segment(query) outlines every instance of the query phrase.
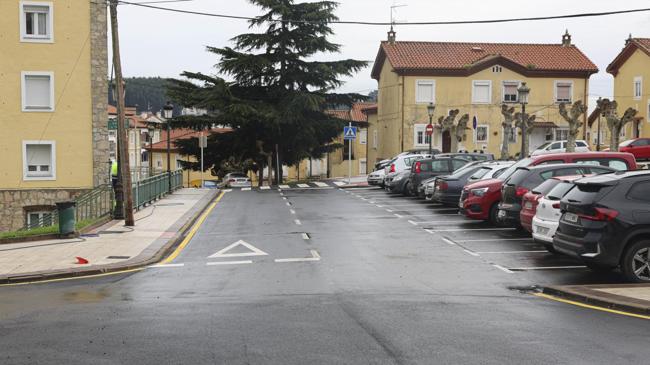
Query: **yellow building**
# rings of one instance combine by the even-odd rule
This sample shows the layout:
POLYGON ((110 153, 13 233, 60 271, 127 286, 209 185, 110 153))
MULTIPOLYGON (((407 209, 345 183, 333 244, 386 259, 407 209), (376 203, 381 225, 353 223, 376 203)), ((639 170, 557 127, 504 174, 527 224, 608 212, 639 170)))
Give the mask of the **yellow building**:
MULTIPOLYGON (((516 90, 523 81, 531 89, 526 113, 535 114, 537 122, 530 138, 530 151, 549 140, 566 138, 569 126, 558 113, 559 102, 587 101, 589 76, 599 70, 573 43, 567 32, 559 44, 524 44, 396 41, 394 32, 390 32, 388 41, 381 43, 371 76, 378 81, 379 94, 376 127, 371 127, 372 133, 377 133, 376 153, 371 154, 374 161, 391 158, 402 151, 427 148, 430 142, 424 130, 429 121, 426 105, 435 104, 434 126, 439 116, 446 116, 450 110, 459 109, 461 115, 467 113, 470 117, 469 127, 458 146, 459 150, 483 150, 498 156, 503 138, 501 104, 508 104, 520 111, 516 90), (476 119, 476 129, 471 128, 476 119)), ((433 132, 433 148, 450 153, 451 136, 437 128, 433 132)), ((520 150, 520 135, 513 133, 509 138, 509 151, 512 156, 520 150)), ((579 134, 586 138, 586 128, 579 134)))
MULTIPOLYGON (((650 82, 650 38, 628 38, 623 49, 607 67, 607 72, 614 76, 614 98, 618 105, 618 116, 622 115, 629 106, 638 110, 635 122, 627 124, 621 134, 620 141, 640 137, 650 137, 650 128, 648 124, 650 113, 650 93, 644 91, 650 89, 645 83, 650 82)), ((601 131, 607 129, 605 118, 601 118, 601 131)), ((609 147, 609 136, 607 131, 604 139, 607 147, 609 147)), ((596 122, 592 126, 592 135, 596 136, 596 122)))
POLYGON ((106 5, 100 2, 69 0, 43 1, 16 1, 0 1, 0 94, 0 154, 2 158, 0 173, 0 231, 14 230, 52 210, 55 202, 67 200, 96 186, 108 183, 109 174, 107 128, 107 62, 106 5))
POLYGON ((344 146, 334 152, 328 154, 327 159, 328 177, 343 177, 348 176, 351 164, 352 176, 366 175, 368 172, 368 119, 365 111, 376 107, 376 103, 354 103, 350 109, 340 110, 328 110, 327 113, 340 119, 351 122, 352 126, 357 127, 357 135, 355 140, 344 140, 342 133, 333 141, 344 146), (349 154, 349 144, 352 143, 352 148, 351 161, 349 154))

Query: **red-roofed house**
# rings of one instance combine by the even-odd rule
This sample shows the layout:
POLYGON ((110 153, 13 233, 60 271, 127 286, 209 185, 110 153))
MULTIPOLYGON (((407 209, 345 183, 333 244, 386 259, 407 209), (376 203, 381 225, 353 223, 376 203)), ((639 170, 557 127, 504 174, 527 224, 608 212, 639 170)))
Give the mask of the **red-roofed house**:
MULTIPOLYGON (((550 139, 566 139, 566 122, 559 116, 557 105, 561 102, 586 101, 589 77, 599 70, 572 42, 567 32, 558 44, 527 44, 395 41, 394 37, 381 44, 372 71, 372 77, 378 81, 379 87, 376 130, 379 135, 376 157, 371 163, 391 157, 405 150, 428 147, 428 138, 424 132, 428 121, 427 105, 432 102, 436 105, 434 122, 453 109, 459 109, 461 114, 469 113, 471 127, 476 118, 476 129, 468 129, 458 148, 471 151, 483 149, 495 154, 499 152, 502 139, 502 118, 500 110, 501 103, 511 103, 518 111, 517 88, 524 81, 531 90, 527 112, 536 114, 539 125, 533 132, 530 143, 531 150, 550 139)), ((446 152, 450 147, 450 135, 436 128, 433 135, 433 147, 446 152)), ((515 134, 510 137, 512 155, 520 149, 519 135, 515 134)))

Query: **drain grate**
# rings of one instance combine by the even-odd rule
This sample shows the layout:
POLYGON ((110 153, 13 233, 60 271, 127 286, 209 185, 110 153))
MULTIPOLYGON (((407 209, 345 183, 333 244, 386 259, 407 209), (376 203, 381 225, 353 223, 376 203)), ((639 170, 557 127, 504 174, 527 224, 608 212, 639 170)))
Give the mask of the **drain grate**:
POLYGON ((108 256, 107 259, 126 259, 130 258, 130 256, 108 256))
POLYGON ((511 290, 520 292, 521 294, 536 293, 541 293, 544 289, 536 285, 532 285, 530 286, 508 286, 508 289, 511 290))

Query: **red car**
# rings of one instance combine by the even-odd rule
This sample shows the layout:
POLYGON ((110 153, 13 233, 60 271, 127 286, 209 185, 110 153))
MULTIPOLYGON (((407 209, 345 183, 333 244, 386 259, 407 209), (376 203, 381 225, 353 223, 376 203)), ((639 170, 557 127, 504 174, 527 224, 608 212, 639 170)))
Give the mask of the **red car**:
MULTIPOLYGON (((522 208, 520 212, 520 224, 528 232, 532 233, 532 220, 536 213, 536 210, 540 199, 549 192, 557 185, 561 182, 571 182, 576 179, 583 177, 583 175, 576 175, 578 176, 557 177, 553 177, 547 180, 524 195, 522 201, 522 208)), ((585 176, 591 176, 590 174, 585 176)))
POLYGON ((511 166, 495 179, 485 180, 470 184, 464 187, 459 204, 460 211, 469 218, 489 221, 496 225, 500 225, 497 219, 498 205, 501 200, 501 187, 503 183, 518 167, 533 166, 543 164, 572 163, 582 163, 606 166, 619 170, 637 170, 635 157, 631 153, 617 152, 582 152, 580 153, 568 153, 548 154, 529 157, 521 160, 511 166))
POLYGON ((625 141, 619 144, 619 152, 627 152, 633 154, 637 160, 650 160, 650 138, 637 138, 625 141))

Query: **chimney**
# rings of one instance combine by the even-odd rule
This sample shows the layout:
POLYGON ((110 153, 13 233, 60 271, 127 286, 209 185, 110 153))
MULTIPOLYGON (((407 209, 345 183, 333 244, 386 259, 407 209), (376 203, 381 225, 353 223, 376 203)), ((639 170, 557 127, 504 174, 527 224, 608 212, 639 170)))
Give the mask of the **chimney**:
POLYGON ((393 26, 391 26, 390 30, 388 33, 388 41, 390 44, 394 44, 396 40, 396 33, 393 28, 393 26))
POLYGON ((628 37, 625 41, 625 46, 626 46, 632 41, 632 37, 631 32, 628 37))
POLYGON ((568 32, 568 29, 567 29, 562 37, 562 46, 567 47, 571 46, 571 36, 568 32))

